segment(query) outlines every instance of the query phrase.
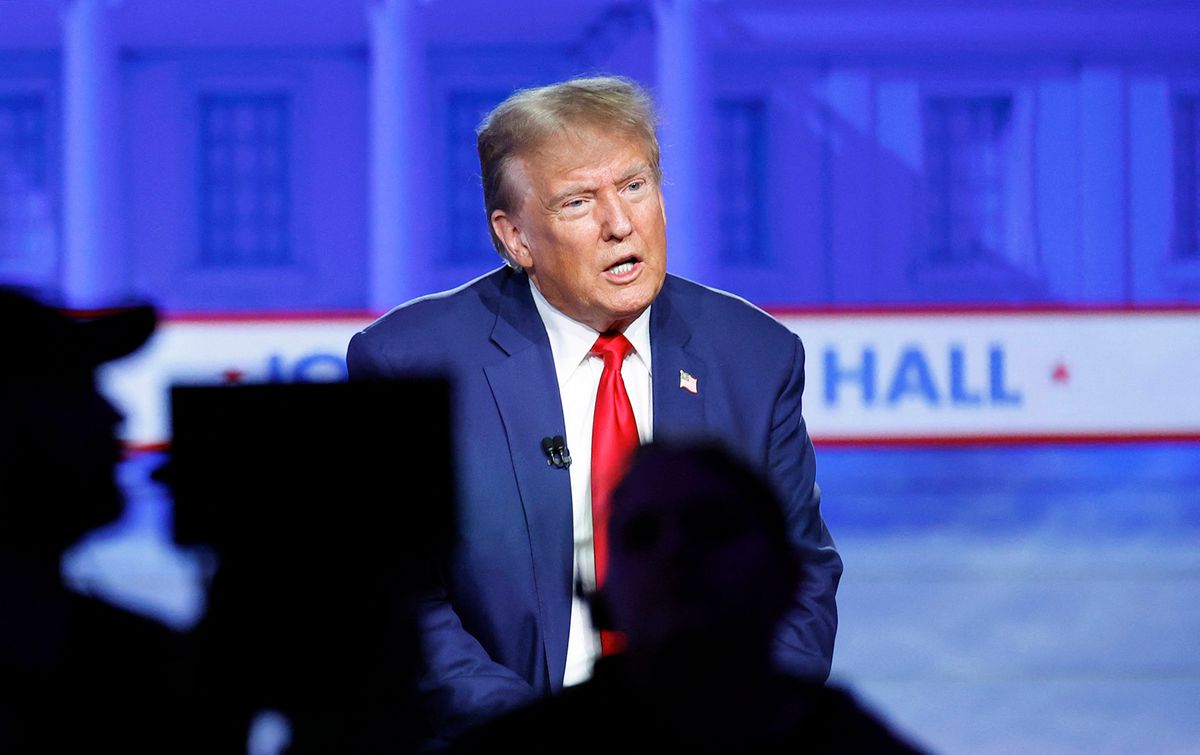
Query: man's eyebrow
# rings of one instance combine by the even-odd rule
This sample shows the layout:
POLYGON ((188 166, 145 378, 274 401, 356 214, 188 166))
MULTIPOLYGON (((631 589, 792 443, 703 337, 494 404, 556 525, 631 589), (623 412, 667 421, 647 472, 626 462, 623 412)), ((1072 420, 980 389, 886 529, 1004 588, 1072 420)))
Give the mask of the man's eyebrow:
POLYGON ((619 184, 623 184, 637 176, 644 173, 649 173, 650 169, 648 163, 644 162, 638 162, 628 169, 625 174, 614 183, 619 184))
MULTIPOLYGON (((595 190, 592 184, 579 182, 568 186, 551 196, 547 203, 551 207, 558 205, 568 197, 579 193, 590 192, 595 190)), ((641 174, 650 172, 648 162, 638 162, 632 166, 619 178, 613 184, 620 185, 641 174)))
POLYGON ((556 206, 569 196, 580 193, 594 191, 592 184, 582 183, 576 183, 568 186, 551 196, 548 202, 548 206, 556 206))

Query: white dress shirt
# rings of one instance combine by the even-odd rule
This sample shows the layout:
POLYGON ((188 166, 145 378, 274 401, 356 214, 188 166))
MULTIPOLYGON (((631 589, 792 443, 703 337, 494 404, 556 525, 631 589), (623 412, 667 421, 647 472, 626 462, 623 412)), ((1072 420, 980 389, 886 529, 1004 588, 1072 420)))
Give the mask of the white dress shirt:
MULTIPOLYGON (((603 369, 603 358, 588 355, 600 333, 592 328, 569 317, 552 306, 531 281, 530 286, 535 304, 548 333, 562 405, 566 434, 565 438, 572 460, 569 470, 572 495, 574 553, 573 568, 574 581, 590 593, 596 588, 592 532, 590 467, 593 417, 598 386, 603 369)), ((637 424, 640 441, 643 445, 652 439, 653 424, 651 355, 649 335, 649 307, 623 333, 633 346, 622 365, 622 375, 637 424)), ((585 602, 574 594, 563 685, 568 686, 580 683, 591 676, 593 663, 600 654, 599 634, 594 628, 585 602)))

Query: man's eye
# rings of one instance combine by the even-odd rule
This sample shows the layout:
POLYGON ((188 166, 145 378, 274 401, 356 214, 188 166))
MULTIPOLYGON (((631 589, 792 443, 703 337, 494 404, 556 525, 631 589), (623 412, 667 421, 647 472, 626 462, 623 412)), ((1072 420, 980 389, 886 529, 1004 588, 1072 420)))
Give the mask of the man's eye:
POLYGON ((627 188, 631 191, 640 191, 644 186, 645 182, 642 180, 638 180, 628 184, 627 188))

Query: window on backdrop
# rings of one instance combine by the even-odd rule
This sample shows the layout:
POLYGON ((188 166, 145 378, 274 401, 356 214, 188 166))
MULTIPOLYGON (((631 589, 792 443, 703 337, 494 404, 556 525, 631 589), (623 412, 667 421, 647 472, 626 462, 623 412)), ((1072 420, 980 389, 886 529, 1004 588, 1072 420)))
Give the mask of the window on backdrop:
POLYGON ((291 124, 291 101, 287 93, 257 93, 253 94, 204 94, 200 100, 201 147, 201 231, 200 262, 203 267, 261 267, 290 265, 292 261, 289 153, 291 124))
POLYGON ((740 100, 718 100, 716 108, 718 178, 721 198, 718 221, 720 245, 719 254, 722 262, 735 265, 761 265, 767 261, 768 255, 765 238, 765 222, 767 146, 764 102, 758 99, 740 100))
POLYGON ((1173 107, 1174 133, 1174 217, 1173 252, 1177 259, 1200 260, 1200 95, 1177 96, 1173 107))
POLYGON ((928 190, 928 260, 934 263, 959 263, 1004 256, 1005 239, 1005 178, 1008 140, 1012 111, 1012 98, 1000 96, 979 97, 929 97, 924 107, 926 171, 928 190))
POLYGON ((57 257, 56 235, 49 166, 48 114, 45 97, 37 93, 0 93, 0 272, 5 282, 35 287, 52 283, 57 257))
POLYGON ((498 90, 482 92, 451 92, 448 100, 446 144, 449 156, 447 202, 448 233, 447 262, 454 264, 470 264, 485 261, 494 262, 496 258, 485 215, 476 142, 476 128, 484 116, 505 99, 509 92, 498 90))

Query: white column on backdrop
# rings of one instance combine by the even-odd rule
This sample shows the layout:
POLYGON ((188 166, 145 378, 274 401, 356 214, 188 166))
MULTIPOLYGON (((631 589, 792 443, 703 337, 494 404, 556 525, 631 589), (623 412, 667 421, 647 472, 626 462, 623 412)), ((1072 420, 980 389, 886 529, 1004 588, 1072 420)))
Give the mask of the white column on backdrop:
POLYGON ((120 230, 122 225, 118 174, 119 106, 118 56, 112 33, 112 0, 68 0, 62 4, 63 46, 62 86, 63 114, 63 238, 61 284, 66 303, 76 307, 90 307, 112 303, 127 292, 127 261, 120 230))
POLYGON ((408 232, 419 224, 415 216, 413 191, 419 135, 417 127, 421 107, 419 37, 415 27, 415 5, 413 0, 367 0, 370 41, 370 125, 369 174, 370 178, 369 305, 373 310, 382 311, 416 295, 413 233, 408 232))
POLYGON ((660 137, 664 173, 669 245, 669 270, 689 278, 702 278, 708 250, 704 241, 702 200, 704 195, 703 176, 700 170, 700 158, 707 122, 703 96, 704 70, 699 29, 699 9, 697 0, 656 0, 654 6, 657 37, 656 93, 662 123, 660 137))

